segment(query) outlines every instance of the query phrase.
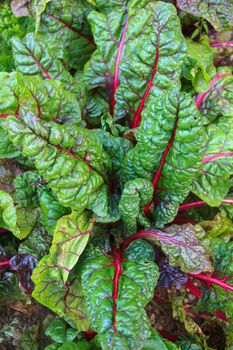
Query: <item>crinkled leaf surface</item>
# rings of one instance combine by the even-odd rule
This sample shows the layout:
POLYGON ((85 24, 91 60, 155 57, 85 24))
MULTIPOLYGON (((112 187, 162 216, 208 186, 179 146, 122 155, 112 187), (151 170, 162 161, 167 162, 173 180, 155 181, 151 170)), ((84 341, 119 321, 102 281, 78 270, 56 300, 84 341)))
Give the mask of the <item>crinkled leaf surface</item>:
POLYGON ((150 326, 144 308, 153 295, 154 288, 158 277, 158 269, 155 263, 142 257, 139 262, 134 259, 132 249, 122 262, 119 250, 113 247, 112 256, 106 254, 95 246, 94 250, 87 251, 81 262, 81 268, 82 284, 87 303, 88 312, 92 329, 96 330, 101 343, 102 349, 132 349, 136 348, 141 349, 145 340, 150 336, 150 326))
POLYGON ((225 0, 191 0, 187 1, 183 0, 178 0, 177 5, 180 9, 189 13, 197 17, 201 17, 207 20, 213 26, 216 31, 231 29, 233 26, 233 5, 231 1, 225 0))
POLYGON ((185 224, 183 225, 174 225, 170 226, 164 231, 156 229, 150 229, 143 231, 131 236, 127 240, 127 247, 130 242, 136 239, 146 239, 153 242, 157 243, 159 242, 164 253, 169 259, 169 263, 174 266, 179 266, 183 272, 191 272, 198 273, 202 271, 208 271, 212 272, 213 268, 209 259, 210 254, 209 253, 205 246, 201 244, 197 237, 198 231, 193 225, 189 224, 185 224))
POLYGON ((151 336, 145 343, 142 350, 178 350, 177 346, 173 343, 167 340, 168 339, 163 339, 157 332, 153 327, 151 330, 151 336))
POLYGON ((56 79, 62 81, 66 87, 66 88, 70 89, 72 87, 73 81, 72 77, 68 71, 65 68, 62 63, 53 51, 42 41, 35 37, 34 33, 29 33, 22 39, 15 37, 12 40, 12 47, 16 69, 20 72, 25 75, 38 75, 45 79, 56 79))
POLYGON ((207 125, 215 120, 219 116, 233 117, 233 76, 229 74, 218 74, 215 78, 211 80, 209 89, 208 89, 197 97, 196 104, 202 115, 203 123, 207 125))
POLYGON ((72 67, 78 69, 82 69, 87 60, 88 60, 95 49, 95 45, 92 39, 91 31, 86 18, 89 12, 92 7, 85 1, 81 1, 77 4, 77 0, 61 0, 57 1, 53 1, 47 6, 46 11, 42 14, 39 32, 40 38, 49 43, 51 48, 56 52, 57 57, 65 60, 72 67))
POLYGON ((66 90, 61 82, 58 81, 48 80, 43 81, 40 76, 26 76, 18 72, 14 72, 10 73, 0 73, 0 115, 5 116, 12 115, 21 116, 24 109, 36 115, 40 118, 47 120, 54 120, 61 124, 65 123, 72 124, 76 123, 80 125, 81 119, 81 113, 78 102, 74 94, 66 90))
POLYGON ((29 113, 27 113, 18 119, 14 117, 8 117, 5 121, 5 127, 13 144, 21 149, 23 155, 33 160, 37 169, 57 196, 60 203, 65 206, 81 211, 85 208, 91 207, 98 214, 104 216, 104 210, 107 209, 103 202, 108 200, 103 176, 111 165, 109 158, 103 149, 101 140, 95 135, 88 130, 74 126, 62 125, 52 122, 46 122, 41 120, 29 113), (97 201, 101 195, 101 202, 97 201), (96 169, 101 175, 93 169, 96 169))
POLYGON ((232 118, 222 117, 219 121, 208 126, 207 131, 207 140, 204 148, 202 166, 200 170, 193 181, 192 190, 194 193, 208 204, 212 206, 219 206, 233 183, 231 177, 233 173, 233 129, 232 118))
POLYGON ((45 228, 51 236, 52 235, 53 235, 57 222, 63 215, 66 215, 70 213, 70 209, 62 206, 57 200, 56 196, 51 192, 44 191, 40 197, 40 198, 41 220, 45 228))
POLYGON ((133 128, 137 125, 141 118, 141 114, 151 93, 156 97, 164 93, 170 86, 179 86, 179 79, 181 68, 185 55, 185 45, 175 7, 170 4, 162 2, 150 2, 141 9, 136 8, 141 2, 135 1, 129 12, 129 23, 125 39, 130 43, 125 47, 124 60, 121 60, 119 65, 120 75, 119 73, 120 84, 115 95, 116 104, 115 109, 115 113, 116 119, 122 118, 128 114, 133 121, 133 128))
POLYGON ((121 214, 122 219, 127 226, 131 234, 136 232, 137 226, 138 221, 143 227, 149 227, 151 223, 147 219, 144 213, 144 207, 147 203, 151 201, 153 196, 153 186, 150 181, 145 179, 138 178, 134 180, 130 180, 125 184, 124 188, 119 205, 119 209, 121 214))
POLYGON ((190 191, 193 179, 198 169, 201 165, 202 156, 200 151, 204 144, 204 130, 202 129, 200 117, 194 103, 189 95, 184 93, 179 93, 173 90, 158 100, 151 95, 143 115, 142 123, 136 135, 138 143, 132 151, 128 152, 125 158, 122 169, 122 177, 123 181, 139 177, 151 179, 155 189, 154 195, 158 204, 155 209, 156 226, 161 227, 166 223, 170 222, 176 215, 179 204, 182 203, 190 191))

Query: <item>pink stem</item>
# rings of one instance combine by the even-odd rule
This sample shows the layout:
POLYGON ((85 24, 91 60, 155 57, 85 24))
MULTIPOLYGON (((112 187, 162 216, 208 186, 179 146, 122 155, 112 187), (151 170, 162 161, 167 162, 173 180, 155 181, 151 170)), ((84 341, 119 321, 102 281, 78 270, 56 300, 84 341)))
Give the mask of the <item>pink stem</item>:
MULTIPOLYGON (((200 206, 205 205, 207 205, 207 203, 201 200, 199 201, 198 201, 187 203, 184 204, 179 207, 179 212, 180 212, 190 209, 200 206)), ((233 205, 233 198, 228 198, 230 199, 224 199, 222 202, 222 203, 226 203, 231 204, 233 205)))
POLYGON ((228 152, 226 153, 219 153, 209 156, 205 157, 202 162, 204 164, 212 160, 217 158, 228 157, 233 156, 233 152, 228 152))
POLYGON ((199 274, 195 274, 189 273, 188 275, 191 277, 204 281, 208 283, 212 283, 218 285, 224 289, 227 290, 233 291, 233 286, 230 285, 224 282, 223 281, 213 277, 209 277, 201 273, 199 274))
POLYGON ((229 41, 227 42, 214 42, 210 44, 210 46, 215 47, 233 47, 233 41, 229 41))
POLYGON ((122 273, 121 264, 120 251, 114 247, 113 248, 113 254, 115 261, 115 273, 113 283, 114 283, 113 292, 112 299, 113 297, 113 325, 114 333, 117 333, 116 314, 117 316, 117 302, 119 295, 119 280, 122 273))

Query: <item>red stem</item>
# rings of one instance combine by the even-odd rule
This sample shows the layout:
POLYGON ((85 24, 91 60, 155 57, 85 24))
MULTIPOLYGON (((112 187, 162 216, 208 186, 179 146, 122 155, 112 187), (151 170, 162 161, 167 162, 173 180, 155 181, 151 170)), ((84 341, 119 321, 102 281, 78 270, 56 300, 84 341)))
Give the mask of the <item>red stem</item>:
POLYGON ((116 101, 115 100, 115 94, 117 89, 119 85, 119 66, 121 58, 124 45, 125 41, 125 38, 128 26, 128 17, 127 17, 122 35, 120 41, 118 48, 118 50, 116 60, 115 70, 113 84, 113 89, 111 101, 111 113, 113 117, 114 115, 114 110, 116 101))
POLYGON ((218 285, 224 289, 227 290, 233 291, 233 286, 232 286, 228 284, 223 281, 213 277, 209 277, 201 273, 199 274, 195 274, 189 273, 188 275, 191 277, 204 281, 208 283, 214 284, 218 285))
MULTIPOLYGON (((180 211, 178 212, 186 211, 186 210, 194 208, 199 206, 206 205, 207 205, 207 203, 201 200, 200 201, 190 202, 191 203, 186 203, 180 206, 178 210, 180 211)), ((233 198, 227 198, 229 199, 225 199, 221 202, 224 203, 228 203, 233 205, 233 198)))
POLYGON ((159 45, 160 37, 158 37, 158 42, 156 50, 156 54, 153 68, 151 77, 149 81, 145 92, 142 98, 138 108, 135 114, 133 122, 132 128, 136 128, 141 120, 141 113, 144 107, 146 100, 151 88, 153 85, 153 81, 155 77, 159 60, 159 45))
POLYGON ((0 233, 5 233, 9 232, 9 230, 2 228, 0 228, 0 233))
POLYGON ((186 283, 186 288, 190 290, 189 291, 199 299, 201 297, 201 293, 199 289, 189 280, 186 283))
POLYGON ((215 47, 233 47, 233 41, 229 41, 227 42, 216 42, 210 43, 210 46, 215 47))
POLYGON ((119 280, 120 276, 122 273, 121 265, 120 250, 116 249, 118 248, 113 247, 112 249, 114 258, 115 260, 115 273, 113 283, 114 283, 113 294, 112 296, 113 300, 113 323, 114 333, 117 333, 116 319, 117 311, 117 304, 119 285, 119 280))
POLYGON ((9 265, 10 261, 11 260, 5 260, 7 261, 0 262, 0 268, 1 266, 5 266, 9 265))

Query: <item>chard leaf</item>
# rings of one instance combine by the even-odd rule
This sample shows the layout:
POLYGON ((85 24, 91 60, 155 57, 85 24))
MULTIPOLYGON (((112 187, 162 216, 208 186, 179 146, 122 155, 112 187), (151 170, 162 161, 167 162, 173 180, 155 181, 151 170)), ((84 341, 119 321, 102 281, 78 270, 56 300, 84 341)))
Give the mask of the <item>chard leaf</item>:
MULTIPOLYGON (((85 68, 85 77, 89 87, 104 86, 108 87, 112 115, 117 119, 121 118, 129 113, 131 120, 135 119, 140 120, 140 116, 147 98, 153 85, 153 89, 159 94, 172 84, 178 83, 178 79, 184 55, 184 43, 175 9, 172 5, 161 2, 152 3, 149 1, 132 1, 122 7, 122 2, 115 1, 112 6, 112 11, 110 12, 105 8, 105 14, 93 10, 88 17, 93 33, 97 48, 92 57, 85 68), (166 58, 166 72, 161 69, 166 58)), ((98 6, 103 7, 102 2, 98 6)))
POLYGON ((202 221, 199 223, 202 227, 207 233, 207 237, 211 239, 215 238, 219 238, 227 242, 230 240, 233 235, 233 226, 232 221, 231 219, 227 217, 226 213, 223 210, 219 213, 217 213, 213 220, 206 220, 202 221))
POLYGON ((13 145, 9 139, 6 131, 2 128, 1 123, 2 125, 1 119, 0 122, 0 159, 9 158, 14 158, 20 155, 20 153, 13 145))
POLYGON ((124 244, 124 248, 128 247, 130 243, 136 239, 145 239, 160 244, 163 252, 169 259, 169 264, 175 266, 179 266, 183 272, 191 273, 198 273, 202 271, 208 271, 212 272, 212 266, 209 259, 209 253, 204 245, 199 241, 197 237, 199 229, 190 224, 185 224, 183 225, 174 225, 170 226, 164 231, 156 229, 150 229, 143 231, 131 236, 126 240, 124 244))
MULTIPOLYGON (((134 254, 132 249, 122 262, 119 250, 113 247, 112 256, 104 254, 102 250, 95 247, 87 251, 80 262, 80 269, 84 294, 87 301, 87 306, 90 322, 92 329, 98 332, 98 336, 103 350, 112 349, 136 349, 141 349, 145 341, 150 335, 150 326, 144 308, 148 302, 153 296, 155 284, 158 278, 158 269, 156 264, 152 261, 148 261, 145 257, 141 257, 140 261, 134 260, 134 254)), ((136 249, 137 244, 133 246, 136 249)))
MULTIPOLYGON (((104 198, 103 193, 105 188, 103 175, 105 177, 108 170, 111 165, 110 161, 102 146, 101 140, 89 130, 80 128, 75 126, 62 125, 52 122, 46 122, 41 120, 29 113, 19 119, 12 117, 8 117, 5 121, 5 127, 13 144, 21 149, 24 156, 33 160, 40 175, 47 181, 48 185, 57 196, 58 200, 63 206, 75 209, 80 212, 87 208, 92 208, 99 215, 102 208, 106 208, 103 203, 107 201, 107 194, 104 198), (101 192, 102 203, 96 202, 99 197, 99 192, 101 192)), ((103 211, 102 216, 108 214, 103 211)))
POLYGON ((230 178, 233 173, 233 126, 231 118, 221 118, 217 123, 209 125, 207 128, 207 132, 208 138, 204 149, 203 156, 202 166, 193 181, 192 191, 199 197, 211 206, 219 206, 233 183, 231 178, 230 178))
POLYGON ((72 67, 78 69, 82 69, 84 65, 90 57, 95 48, 95 44, 92 40, 92 35, 86 17, 91 8, 85 1, 81 1, 77 4, 77 0, 61 0, 60 2, 52 1, 47 7, 41 18, 39 33, 40 38, 44 41, 49 42, 50 46, 56 53, 57 57, 66 61, 72 67))
POLYGON ((93 226, 93 221, 91 218, 90 213, 82 213, 81 215, 77 212, 74 211, 69 215, 61 217, 58 221, 54 233, 53 238, 52 245, 50 249, 50 253, 51 259, 55 262, 56 260, 56 265, 63 268, 62 274, 63 282, 66 282, 70 272, 77 262, 81 254, 85 248, 92 230, 93 226))
POLYGON ((130 180, 125 184, 124 188, 119 205, 119 209, 121 214, 122 219, 126 224, 131 234, 136 232, 137 228, 137 221, 141 225, 145 227, 149 227, 150 223, 145 216, 144 212, 144 208, 146 204, 152 200, 153 194, 153 186, 150 181, 145 179, 138 178, 134 180, 130 180))
POLYGON ((18 72, 14 72, 10 73, 0 73, 0 115, 4 116, 13 115, 20 116, 25 109, 36 115, 40 118, 47 120, 54 120, 61 124, 65 123, 72 124, 76 123, 80 125, 81 119, 81 111, 77 100, 74 94, 65 89, 61 82, 57 81, 47 80, 43 81, 41 77, 37 76, 25 76, 18 72))
POLYGON ((39 214, 38 210, 36 209, 31 210, 28 208, 23 207, 14 205, 13 199, 10 194, 0 190, 0 218, 1 223, 5 228, 10 230, 18 239, 22 239, 26 238, 33 228, 37 221, 39 214))
MULTIPOLYGON (((204 139, 204 130, 202 129, 200 116, 191 98, 188 94, 171 91, 159 99, 154 100, 152 94, 143 115, 142 123, 136 135, 138 143, 126 156, 122 168, 122 177, 123 181, 140 177, 151 180, 155 189, 154 194, 156 199, 159 203, 155 208, 156 227, 161 227, 165 224, 173 220, 177 212, 180 203, 182 203, 190 191, 193 178, 195 177, 197 170, 201 165, 202 156, 200 151, 203 147, 204 139)), ((145 209, 148 213, 149 205, 145 209)))
POLYGON ((35 257, 39 260, 45 255, 48 254, 51 243, 51 238, 44 229, 39 222, 33 229, 26 239, 22 241, 18 249, 18 253, 21 254, 33 255, 35 257))
POLYGON ((201 113, 204 125, 207 125, 214 121, 218 116, 233 117, 233 76, 228 74, 218 74, 215 78, 211 80, 209 89, 198 96, 196 100, 196 104, 201 113))
POLYGON ((33 171, 29 171, 23 173, 16 176, 13 182, 13 186, 15 191, 15 193, 14 197, 16 202, 22 206, 35 208, 39 206, 38 189, 42 180, 42 178, 37 172, 33 171))
POLYGON ((115 111, 116 119, 129 115, 134 127, 136 127, 141 119, 141 114, 151 93, 156 97, 162 94, 172 86, 179 86, 179 78, 183 61, 185 57, 185 45, 175 7, 171 4, 158 1, 154 2, 149 1, 142 9, 138 9, 140 1, 135 1, 129 11, 129 22, 125 40, 129 42, 125 49, 124 58, 120 62, 119 67, 120 75, 119 73, 120 85, 116 92, 115 97, 116 102, 115 111))
POLYGON ((144 346, 143 346, 142 350, 178 350, 177 346, 173 343, 167 340, 168 339, 163 339, 157 332, 153 327, 151 330, 151 337, 146 341, 144 346))
POLYGON ((55 79, 63 82, 65 87, 69 90, 72 87, 73 81, 72 77, 69 72, 65 69, 63 65, 52 50, 43 42, 37 39, 33 33, 29 33, 22 39, 16 37, 12 38, 12 47, 14 59, 17 71, 25 75, 38 75, 47 80, 55 79))
POLYGON ((57 266, 55 262, 52 260, 50 254, 41 259, 39 263, 33 272, 32 279, 36 285, 32 295, 37 301, 49 308, 63 318, 75 328, 79 331, 84 331, 88 329, 88 324, 84 300, 79 279, 73 274, 70 275, 66 284, 63 280, 63 269, 57 266))
POLYGON ((68 208, 63 207, 57 200, 56 196, 51 192, 44 191, 40 197, 39 202, 40 200, 41 218, 42 222, 45 228, 51 237, 53 235, 57 222, 63 215, 66 215, 70 213, 70 209, 68 208))
POLYGON ((181 10, 187 12, 192 15, 197 17, 201 17, 205 19, 213 26, 216 31, 220 31, 224 30, 231 29, 233 25, 233 5, 230 1, 224 0, 192 0, 188 1, 182 0, 178 0, 177 5, 181 10))

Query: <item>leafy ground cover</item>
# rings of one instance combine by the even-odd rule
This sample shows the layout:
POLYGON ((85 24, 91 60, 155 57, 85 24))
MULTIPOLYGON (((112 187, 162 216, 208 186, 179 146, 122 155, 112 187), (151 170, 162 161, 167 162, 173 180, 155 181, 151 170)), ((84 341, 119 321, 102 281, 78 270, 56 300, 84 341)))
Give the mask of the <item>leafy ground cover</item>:
POLYGON ((104 350, 184 350, 233 349, 233 224, 233 98, 232 53, 233 3, 227 0, 189 1, 113 0, 46 0, 30 1, 14 0, 0 3, 0 282, 0 344, 5 348, 19 349, 104 350), (20 314, 10 315, 12 309, 20 314))

